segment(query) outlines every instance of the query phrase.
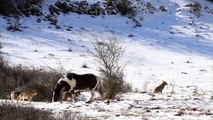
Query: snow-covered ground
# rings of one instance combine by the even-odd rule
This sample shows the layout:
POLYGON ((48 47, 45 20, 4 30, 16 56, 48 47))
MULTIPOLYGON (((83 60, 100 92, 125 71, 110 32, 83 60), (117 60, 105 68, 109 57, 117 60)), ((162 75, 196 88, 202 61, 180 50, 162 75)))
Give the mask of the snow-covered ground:
MULTIPOLYGON (((95 18, 87 15, 80 15, 73 13, 57 16, 61 29, 56 29, 45 20, 40 23, 36 22, 37 17, 22 18, 20 24, 27 27, 19 32, 11 32, 6 30, 7 25, 7 21, 0 16, 0 41, 4 46, 2 50, 5 57, 9 60, 11 65, 16 65, 21 64, 26 66, 30 66, 46 68, 62 68, 67 71, 72 71, 80 74, 85 73, 90 73, 99 74, 94 59, 89 53, 92 49, 91 40, 98 39, 114 39, 122 41, 126 50, 122 59, 122 64, 126 65, 125 71, 126 75, 125 80, 133 85, 134 93, 123 94, 119 96, 120 101, 113 101, 108 104, 100 101, 87 104, 82 100, 75 103, 70 103, 66 102, 62 103, 38 103, 33 102, 31 105, 37 108, 52 110, 54 113, 58 114, 62 111, 68 110, 81 113, 81 114, 99 119, 147 119, 191 119, 213 119, 213 56, 213 14, 205 12, 204 7, 213 8, 213 4, 204 0, 200 2, 203 7, 200 17, 197 17, 189 12, 189 8, 185 7, 185 5, 193 2, 189 0, 163 0, 159 1, 153 0, 149 0, 151 4, 158 8, 159 6, 164 5, 168 12, 161 12, 156 10, 154 14, 148 13, 138 14, 137 19, 144 18, 141 22, 142 27, 134 28, 134 23, 130 19, 118 15, 114 16, 96 16, 95 18), (163 81, 166 81, 168 84, 161 95, 152 93, 155 87, 163 81), (90 68, 81 68, 85 64, 90 68), (71 31, 65 30, 71 27, 71 31), (177 113, 183 113, 180 117, 177 113), (147 93, 139 93, 145 91, 147 93)), ((140 0, 134 3, 140 6, 140 0)))

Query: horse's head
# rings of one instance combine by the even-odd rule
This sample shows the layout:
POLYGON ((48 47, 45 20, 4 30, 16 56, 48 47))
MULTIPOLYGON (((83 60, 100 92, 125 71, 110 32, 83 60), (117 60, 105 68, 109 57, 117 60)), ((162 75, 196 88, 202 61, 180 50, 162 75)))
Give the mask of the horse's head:
POLYGON ((60 97, 60 93, 63 87, 62 84, 58 83, 57 84, 54 88, 53 93, 52 102, 56 102, 60 97))
MULTIPOLYGON (((53 93, 52 102, 56 102, 60 97, 60 95, 62 91, 66 91, 70 90, 70 89, 72 85, 72 84, 71 80, 67 77, 68 75, 67 74, 65 75, 61 78, 60 78, 58 82, 54 88, 53 93)), ((73 77, 71 75, 71 73, 69 77, 73 77)))

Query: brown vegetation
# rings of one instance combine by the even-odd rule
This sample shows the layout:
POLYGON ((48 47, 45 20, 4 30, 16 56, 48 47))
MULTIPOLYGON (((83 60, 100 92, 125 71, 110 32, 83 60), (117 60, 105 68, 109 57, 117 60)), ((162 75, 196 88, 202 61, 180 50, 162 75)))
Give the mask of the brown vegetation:
POLYGON ((93 55, 98 64, 97 64, 99 68, 101 75, 101 79, 103 79, 103 84, 105 96, 104 95, 105 99, 114 99, 115 96, 119 93, 126 92, 130 90, 131 90, 131 86, 124 81, 124 66, 122 65, 120 65, 120 59, 124 51, 124 49, 119 41, 115 40, 95 40, 93 43, 94 48, 94 52, 92 52, 93 55))
MULTIPOLYGON (((0 52, 0 89, 0 99, 9 99, 10 93, 16 89, 18 90, 16 91, 28 91, 37 90, 38 94, 38 95, 35 96, 35 101, 51 101, 53 88, 54 85, 62 75, 61 73, 55 70, 52 70, 46 71, 42 69, 39 69, 31 68, 19 65, 20 66, 15 66, 11 67, 5 59, 3 59, 3 57, 0 52)), ((1 47, 1 43, 0 45, 1 47)))
POLYGON ((190 12, 196 16, 199 17, 201 16, 202 8, 201 4, 197 1, 193 1, 195 2, 192 4, 188 4, 185 6, 190 8, 190 12))
POLYGON ((24 107, 17 105, 6 104, 4 103, 5 104, 0 104, 0 111, 1 109, 0 115, 0 119, 3 120, 56 120, 52 115, 52 113, 47 111, 41 110, 36 109, 31 107, 24 107))
POLYGON ((131 1, 129 0, 108 0, 107 5, 108 3, 108 6, 116 7, 116 8, 121 15, 125 16, 134 17, 136 14, 136 10, 132 5, 131 1))
POLYGON ((41 7, 41 2, 42 4, 43 0, 17 0, 19 1, 15 0, 0 0, 0 14, 7 16, 13 16, 11 17, 23 15, 27 16, 34 15, 41 15, 40 8, 38 7, 41 7))

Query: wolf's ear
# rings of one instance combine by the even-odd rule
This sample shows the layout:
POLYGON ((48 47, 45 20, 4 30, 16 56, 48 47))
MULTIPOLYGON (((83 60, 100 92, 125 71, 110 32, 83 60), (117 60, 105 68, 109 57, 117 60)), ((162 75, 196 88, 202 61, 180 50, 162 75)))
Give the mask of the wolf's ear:
POLYGON ((66 77, 71 80, 73 77, 73 73, 67 73, 66 77))

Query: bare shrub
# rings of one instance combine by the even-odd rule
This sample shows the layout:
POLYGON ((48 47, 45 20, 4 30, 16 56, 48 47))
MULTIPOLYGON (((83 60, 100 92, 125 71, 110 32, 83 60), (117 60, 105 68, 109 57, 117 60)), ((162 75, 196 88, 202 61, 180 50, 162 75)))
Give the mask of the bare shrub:
POLYGON ((26 2, 28 2, 30 4, 35 5, 40 4, 44 1, 42 0, 26 0, 26 2))
POLYGON ((193 1, 195 2, 192 4, 187 4, 186 7, 190 7, 190 12, 195 15, 195 16, 200 17, 202 8, 201 4, 197 1, 193 1))
POLYGON ((199 2, 194 2, 194 6, 192 8, 193 13, 198 17, 200 17, 201 13, 202 6, 201 5, 199 2))
MULTIPOLYGON (((58 113, 56 117, 52 112, 46 110, 42 110, 36 109, 32 107, 24 107, 20 105, 11 104, 7 103, 2 103, 4 104, 0 104, 0 111, 1 109, 0 116, 0 120, 84 120, 88 118, 85 116, 79 115, 81 114, 74 113, 70 111, 64 111, 58 115, 58 113)), ((88 119, 90 119, 89 117, 88 119)), ((93 120, 92 118, 91 120, 93 120)))
POLYGON ((19 14, 16 12, 18 12, 16 8, 14 8, 13 1, 14 0, 0 0, 0 14, 7 16, 10 16, 12 14, 17 14, 15 15, 19 14))
MULTIPOLYGON (((34 100, 37 101, 51 101, 53 88, 54 85, 57 81, 62 75, 63 74, 55 71, 43 71, 35 69, 34 70, 30 70, 26 68, 25 70, 24 68, 24 74, 22 70, 21 70, 23 74, 19 74, 22 79, 18 82, 21 83, 21 91, 29 91, 35 89, 38 93, 38 95, 36 95, 34 100)), ((17 71, 15 72, 19 72, 21 71, 17 71)))
POLYGON ((21 31, 20 27, 21 27, 20 21, 20 17, 17 16, 13 18, 10 20, 10 26, 7 27, 7 30, 12 31, 21 31))
MULTIPOLYGON (((64 111, 58 118, 58 120, 85 120, 86 118, 86 117, 76 113, 74 113, 70 111, 64 111)), ((92 120, 94 119, 89 119, 92 120)))
POLYGON ((5 104, 0 104, 0 111, 1 109, 0 115, 0 119, 3 120, 56 120, 52 115, 52 113, 47 111, 35 109, 36 108, 27 107, 23 107, 18 105, 14 106, 16 105, 7 104, 3 103, 5 104))
MULTIPOLYGON (((51 101, 53 86, 62 75, 61 73, 52 71, 44 71, 36 69, 31 69, 27 67, 21 66, 9 67, 11 66, 5 65, 2 67, 0 67, 0 71, 2 71, 2 73, 0 76, 0 88, 1 86, 0 93, 0 98, 8 99, 8 94, 9 96, 10 92, 18 88, 18 91, 27 91, 35 89, 37 90, 38 94, 35 98, 34 100, 39 101, 51 101)), ((3 64, 5 64, 4 61, 3 64)))
POLYGON ((93 41, 94 52, 92 52, 93 56, 94 56, 101 74, 101 78, 104 80, 105 98, 108 99, 113 99, 118 93, 122 92, 126 92, 131 89, 131 86, 124 81, 124 65, 120 65, 120 59, 123 53, 124 53, 124 49, 121 43, 122 42, 120 42, 116 40, 97 40, 97 39, 93 41))
MULTIPOLYGON (((20 66, 16 66, 12 67, 8 65, 7 61, 3 59, 3 55, 2 57, 0 53, 0 97, 0 98, 7 99, 9 99, 10 92, 18 88, 18 91, 27 91, 35 89, 37 90, 38 94, 35 98, 36 101, 51 101, 52 92, 54 84, 55 84, 62 75, 62 73, 61 73, 56 70, 50 69, 52 70, 47 71, 40 69, 31 68, 19 65, 20 66)), ((0 45, 0 49, 2 47, 1 43, 0 45)))
POLYGON ((134 7, 131 6, 131 2, 128 0, 118 0, 117 3, 118 1, 117 6, 117 7, 119 11, 121 14, 122 15, 135 16, 136 12, 136 9, 135 11, 134 7))
POLYGON ((7 69, 7 63, 3 58, 2 54, 1 53, 2 43, 0 43, 0 89, 1 87, 0 92, 0 98, 7 98, 10 93, 11 89, 12 91, 12 86, 15 84, 11 84, 14 82, 11 82, 10 84, 6 84, 10 81, 8 81, 6 76, 8 75, 4 73, 9 72, 7 69))
POLYGON ((38 7, 40 8, 43 1, 44 0, 0 0, 0 14, 4 15, 5 16, 12 16, 10 17, 25 15, 25 16, 36 15, 41 15, 39 10, 38 7))
POLYGON ((108 5, 113 6, 115 6, 119 12, 120 14, 121 12, 121 15, 125 16, 126 15, 132 17, 136 15, 136 10, 132 5, 132 3, 128 0, 108 0, 108 5))

